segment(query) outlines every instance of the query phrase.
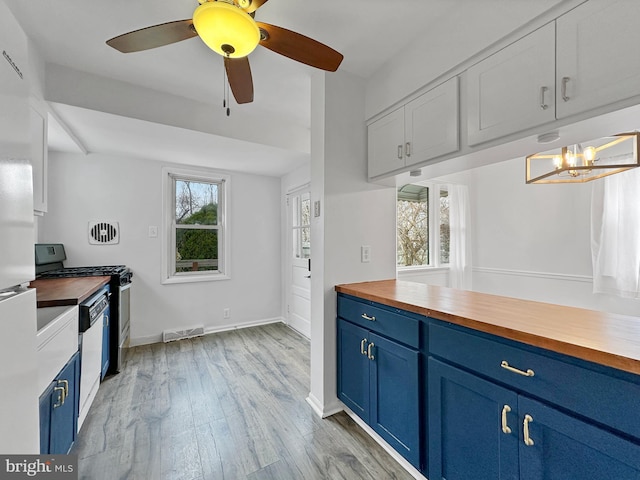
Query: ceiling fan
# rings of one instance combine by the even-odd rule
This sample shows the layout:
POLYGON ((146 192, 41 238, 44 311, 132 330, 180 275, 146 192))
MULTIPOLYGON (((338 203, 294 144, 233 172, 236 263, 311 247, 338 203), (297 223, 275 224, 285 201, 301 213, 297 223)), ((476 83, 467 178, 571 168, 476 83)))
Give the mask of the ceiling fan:
POLYGON ((199 36, 208 47, 224 57, 224 64, 229 84, 238 105, 253 102, 253 82, 248 57, 258 44, 275 52, 299 62, 327 71, 336 71, 344 56, 331 48, 315 40, 287 29, 254 20, 255 11, 269 0, 198 0, 200 4, 194 11, 192 19, 173 21, 140 29, 114 37, 105 43, 123 53, 137 52, 162 46, 199 36))

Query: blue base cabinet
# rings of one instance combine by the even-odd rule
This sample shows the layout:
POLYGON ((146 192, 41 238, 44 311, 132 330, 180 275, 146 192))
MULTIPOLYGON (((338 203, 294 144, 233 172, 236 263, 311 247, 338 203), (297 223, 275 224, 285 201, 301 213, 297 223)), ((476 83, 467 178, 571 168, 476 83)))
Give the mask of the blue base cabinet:
MULTIPOLYGON (((420 414, 419 391, 419 353, 417 349, 402 344, 378 333, 385 330, 385 325, 392 317, 394 313, 378 308, 372 308, 372 305, 348 300, 339 310, 339 314, 362 324, 356 324, 339 317, 337 322, 338 376, 338 396, 349 408, 369 425, 397 451, 416 467, 420 469, 420 456, 419 439, 420 431, 418 419, 420 414), (355 317, 352 311, 353 307, 359 312, 355 317)), ((409 328, 418 328, 418 321, 407 319, 409 328)))
POLYGON ((569 363, 557 356, 544 356, 540 350, 516 348, 516 344, 456 327, 449 327, 434 321, 430 326, 429 342, 431 355, 428 360, 429 480, 452 480, 597 480, 601 479, 640 480, 640 432, 634 430, 634 413, 625 402, 640 398, 640 385, 629 381, 628 375, 618 379, 590 369, 586 363, 569 363), (595 411, 591 419, 575 412, 595 411), (610 425, 596 422, 593 416, 610 425))
POLYGON ((110 334, 111 336, 110 327, 110 310, 108 306, 103 314, 102 324, 103 322, 102 347, 101 374, 101 380, 103 380, 107 373, 109 368, 110 362, 110 334))
POLYGON ((40 397, 40 454, 67 454, 76 440, 78 423, 79 403, 80 355, 75 353, 59 374, 40 397))

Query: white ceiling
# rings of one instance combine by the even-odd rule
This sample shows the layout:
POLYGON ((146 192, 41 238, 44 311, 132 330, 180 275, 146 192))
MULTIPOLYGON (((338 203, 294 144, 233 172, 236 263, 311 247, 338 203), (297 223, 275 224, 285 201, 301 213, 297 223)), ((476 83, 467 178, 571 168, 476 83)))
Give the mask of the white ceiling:
MULTIPOLYGON (((223 60, 196 38, 160 48, 131 54, 122 54, 105 45, 106 40, 122 33, 160 23, 190 18, 197 5, 197 0, 113 0, 98 2, 62 0, 5 0, 47 63, 56 64, 222 107, 223 83, 223 60)), ((482 18, 491 15, 517 18, 523 22, 562 1, 556 0, 337 0, 309 1, 271 0, 257 11, 255 19, 296 31, 326 44, 343 53, 345 58, 340 69, 367 79, 384 66, 386 62, 417 38, 442 50, 462 32, 468 37, 483 26, 482 18), (454 23, 450 38, 428 38, 434 26, 454 23)), ((201 154, 221 145, 233 149, 234 141, 206 134, 194 134, 180 129, 110 116, 67 105, 54 105, 59 118, 72 130, 91 152, 120 153, 164 160, 156 140, 167 148, 173 139, 180 148, 187 137, 193 164, 204 164, 201 154), (118 121, 126 122, 126 128, 113 128, 118 121), (140 135, 132 134, 140 128, 140 135)), ((275 112, 290 122, 310 128, 310 77, 312 69, 259 46, 249 57, 254 81, 255 101, 250 104, 232 107, 232 113, 260 116, 275 112)), ((309 159, 308 155, 288 154, 279 162, 272 160, 284 152, 264 151, 266 160, 258 168, 250 160, 243 169, 271 175, 280 175, 309 159)), ((69 141, 58 137, 65 132, 54 124, 51 132, 54 149, 73 149, 69 141)), ((251 146, 239 144, 238 153, 247 154, 251 146)))

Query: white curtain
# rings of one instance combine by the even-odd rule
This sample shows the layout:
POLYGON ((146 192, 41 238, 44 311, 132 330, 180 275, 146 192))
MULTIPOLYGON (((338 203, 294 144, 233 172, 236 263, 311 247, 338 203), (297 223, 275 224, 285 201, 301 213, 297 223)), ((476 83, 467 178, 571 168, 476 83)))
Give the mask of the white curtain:
POLYGON ((592 199, 591 245, 592 249, 593 281, 594 293, 604 293, 623 297, 640 298, 640 167, 594 181, 592 199))
POLYGON ((450 244, 449 287, 468 290, 471 290, 471 265, 470 212, 468 188, 464 185, 449 184, 448 187, 449 204, 450 244))

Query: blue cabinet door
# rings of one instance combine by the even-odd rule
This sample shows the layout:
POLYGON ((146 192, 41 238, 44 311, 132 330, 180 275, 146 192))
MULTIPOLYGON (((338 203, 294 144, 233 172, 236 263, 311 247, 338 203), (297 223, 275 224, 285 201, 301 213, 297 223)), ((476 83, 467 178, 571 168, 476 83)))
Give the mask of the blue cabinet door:
POLYGON ((429 373, 429 480, 517 480, 519 476, 517 401, 517 394, 471 374, 429 357, 428 363, 429 373))
POLYGON ((338 318, 337 333, 337 378, 338 396, 341 401, 355 413, 366 422, 369 422, 370 394, 369 360, 365 353, 369 334, 367 330, 338 318))
POLYGON ((635 443, 573 417, 569 416, 539 402, 521 396, 519 400, 520 434, 520 464, 522 480, 600 480, 605 479, 628 480, 640 480, 640 444, 635 443), (531 445, 524 444, 524 419, 527 414, 529 419, 527 423, 531 445))
POLYGON ((54 386, 56 386, 56 382, 52 382, 39 398, 39 414, 40 436, 40 454, 49 454, 50 452, 51 418, 51 413, 53 402, 53 398, 54 386))
POLYGON ((67 454, 76 439, 77 433, 78 407, 76 390, 79 384, 79 355, 77 352, 62 370, 54 382, 52 398, 49 453, 54 454, 67 454))
POLYGON ((101 380, 105 377, 110 365, 110 325, 111 321, 110 316, 110 309, 108 307, 104 312, 103 316, 102 355, 101 380))
POLYGON ((371 352, 370 374, 371 396, 370 425, 382 437, 397 451, 418 468, 420 468, 419 439, 419 352, 369 332, 369 345, 366 349, 371 352))

